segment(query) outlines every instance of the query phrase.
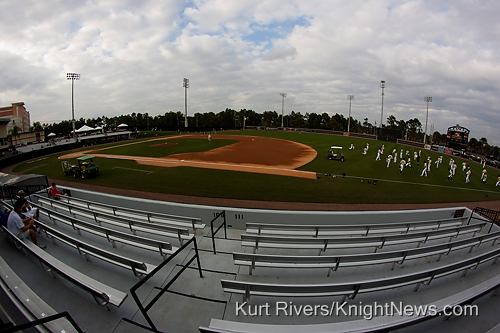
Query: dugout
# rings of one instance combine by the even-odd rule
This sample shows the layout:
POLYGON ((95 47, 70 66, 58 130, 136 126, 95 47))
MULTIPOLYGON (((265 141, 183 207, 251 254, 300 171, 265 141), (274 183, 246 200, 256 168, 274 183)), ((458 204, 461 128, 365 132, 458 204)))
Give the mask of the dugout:
POLYGON ((0 173, 0 193, 3 200, 16 198, 18 191, 22 190, 28 195, 42 190, 46 190, 49 186, 47 177, 44 175, 33 174, 23 175, 16 175, 4 173, 0 173))

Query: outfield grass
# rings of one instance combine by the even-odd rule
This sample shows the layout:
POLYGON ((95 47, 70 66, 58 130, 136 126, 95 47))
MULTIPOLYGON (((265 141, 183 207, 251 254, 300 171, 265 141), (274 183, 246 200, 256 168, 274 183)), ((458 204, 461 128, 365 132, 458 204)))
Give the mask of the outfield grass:
MULTIPOLYGON (((58 154, 25 163, 15 168, 15 173, 30 169, 28 173, 45 174, 51 178, 119 188, 143 190, 153 192, 226 198, 302 202, 341 203, 425 203, 500 200, 500 187, 494 186, 500 170, 487 167, 489 179, 485 186, 480 180, 481 166, 477 163, 469 161, 472 172, 471 183, 465 185, 465 176, 461 169, 462 159, 456 158, 458 169, 453 181, 447 181, 449 156, 443 154, 444 160, 438 170, 434 163, 440 154, 423 150, 419 167, 413 159, 414 148, 371 140, 321 134, 286 132, 244 131, 246 132, 224 132, 220 134, 265 136, 295 141, 309 145, 317 151, 319 156, 299 169, 317 172, 321 179, 314 180, 291 177, 185 167, 168 168, 140 165, 133 161, 129 161, 99 158, 95 160, 100 170, 99 176, 92 179, 75 179, 63 176, 58 154), (377 149, 385 143, 385 155, 397 147, 399 163, 399 148, 409 149, 412 159, 413 169, 405 169, 401 176, 396 164, 392 163, 388 169, 384 158, 380 161, 375 161, 377 149), (345 162, 327 160, 327 151, 332 144, 344 146, 345 162), (429 155, 433 161, 428 178, 420 177, 423 162, 429 155), (363 148, 370 141, 370 149, 366 156, 362 155, 363 148), (356 150, 347 150, 351 142, 356 146, 356 150), (377 180, 377 184, 373 186, 373 180, 377 180), (342 173, 346 174, 345 178, 340 177, 342 173), (325 176, 329 174, 337 176, 325 176)), ((151 155, 152 148, 146 142, 127 146, 151 155)), ((204 136, 199 142, 184 142, 178 145, 161 147, 169 148, 193 145, 198 145, 197 151, 203 151, 204 136)), ((214 135, 210 149, 216 146, 230 144, 229 140, 220 140, 214 135)), ((119 155, 124 147, 103 150, 104 154, 113 151, 119 155)))

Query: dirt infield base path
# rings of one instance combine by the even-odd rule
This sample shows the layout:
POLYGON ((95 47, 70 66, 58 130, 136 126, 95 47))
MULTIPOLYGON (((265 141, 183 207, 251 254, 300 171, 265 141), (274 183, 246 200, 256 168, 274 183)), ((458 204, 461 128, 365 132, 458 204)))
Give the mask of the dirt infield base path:
MULTIPOLYGON (((316 173, 307 171, 295 170, 297 168, 312 161, 318 154, 312 147, 295 142, 280 139, 248 136, 230 135, 213 135, 211 140, 222 139, 231 139, 239 142, 230 145, 204 152, 175 154, 160 158, 135 156, 105 154, 105 149, 74 153, 59 157, 59 159, 75 158, 90 153, 97 157, 134 160, 139 164, 167 167, 175 167, 182 166, 259 173, 289 176, 312 179, 316 179, 316 173)), ((205 138, 200 135, 186 135, 169 138, 196 139, 205 138)), ((163 138, 150 141, 169 140, 163 138)))

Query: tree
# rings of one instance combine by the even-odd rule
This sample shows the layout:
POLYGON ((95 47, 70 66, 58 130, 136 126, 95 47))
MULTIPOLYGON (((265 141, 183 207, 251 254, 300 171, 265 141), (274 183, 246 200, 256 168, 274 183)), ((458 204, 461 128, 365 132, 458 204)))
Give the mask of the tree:
POLYGON ((390 115, 387 119, 387 127, 391 129, 396 129, 397 127, 396 123, 397 123, 396 117, 394 115, 390 115))
POLYGON ((14 138, 16 141, 16 146, 17 144, 17 138, 21 137, 20 136, 21 130, 17 125, 14 125, 9 131, 8 140, 10 141, 10 145, 11 147, 14 146, 13 141, 14 138))

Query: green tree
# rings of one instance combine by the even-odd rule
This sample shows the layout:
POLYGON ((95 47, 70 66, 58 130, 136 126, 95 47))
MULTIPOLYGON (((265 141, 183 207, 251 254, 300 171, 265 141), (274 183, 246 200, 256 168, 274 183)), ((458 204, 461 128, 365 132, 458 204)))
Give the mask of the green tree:
POLYGON ((10 145, 11 147, 14 146, 13 141, 14 140, 16 140, 15 146, 16 144, 17 146, 17 139, 20 137, 21 129, 16 125, 15 125, 9 130, 8 139, 10 141, 10 145))

